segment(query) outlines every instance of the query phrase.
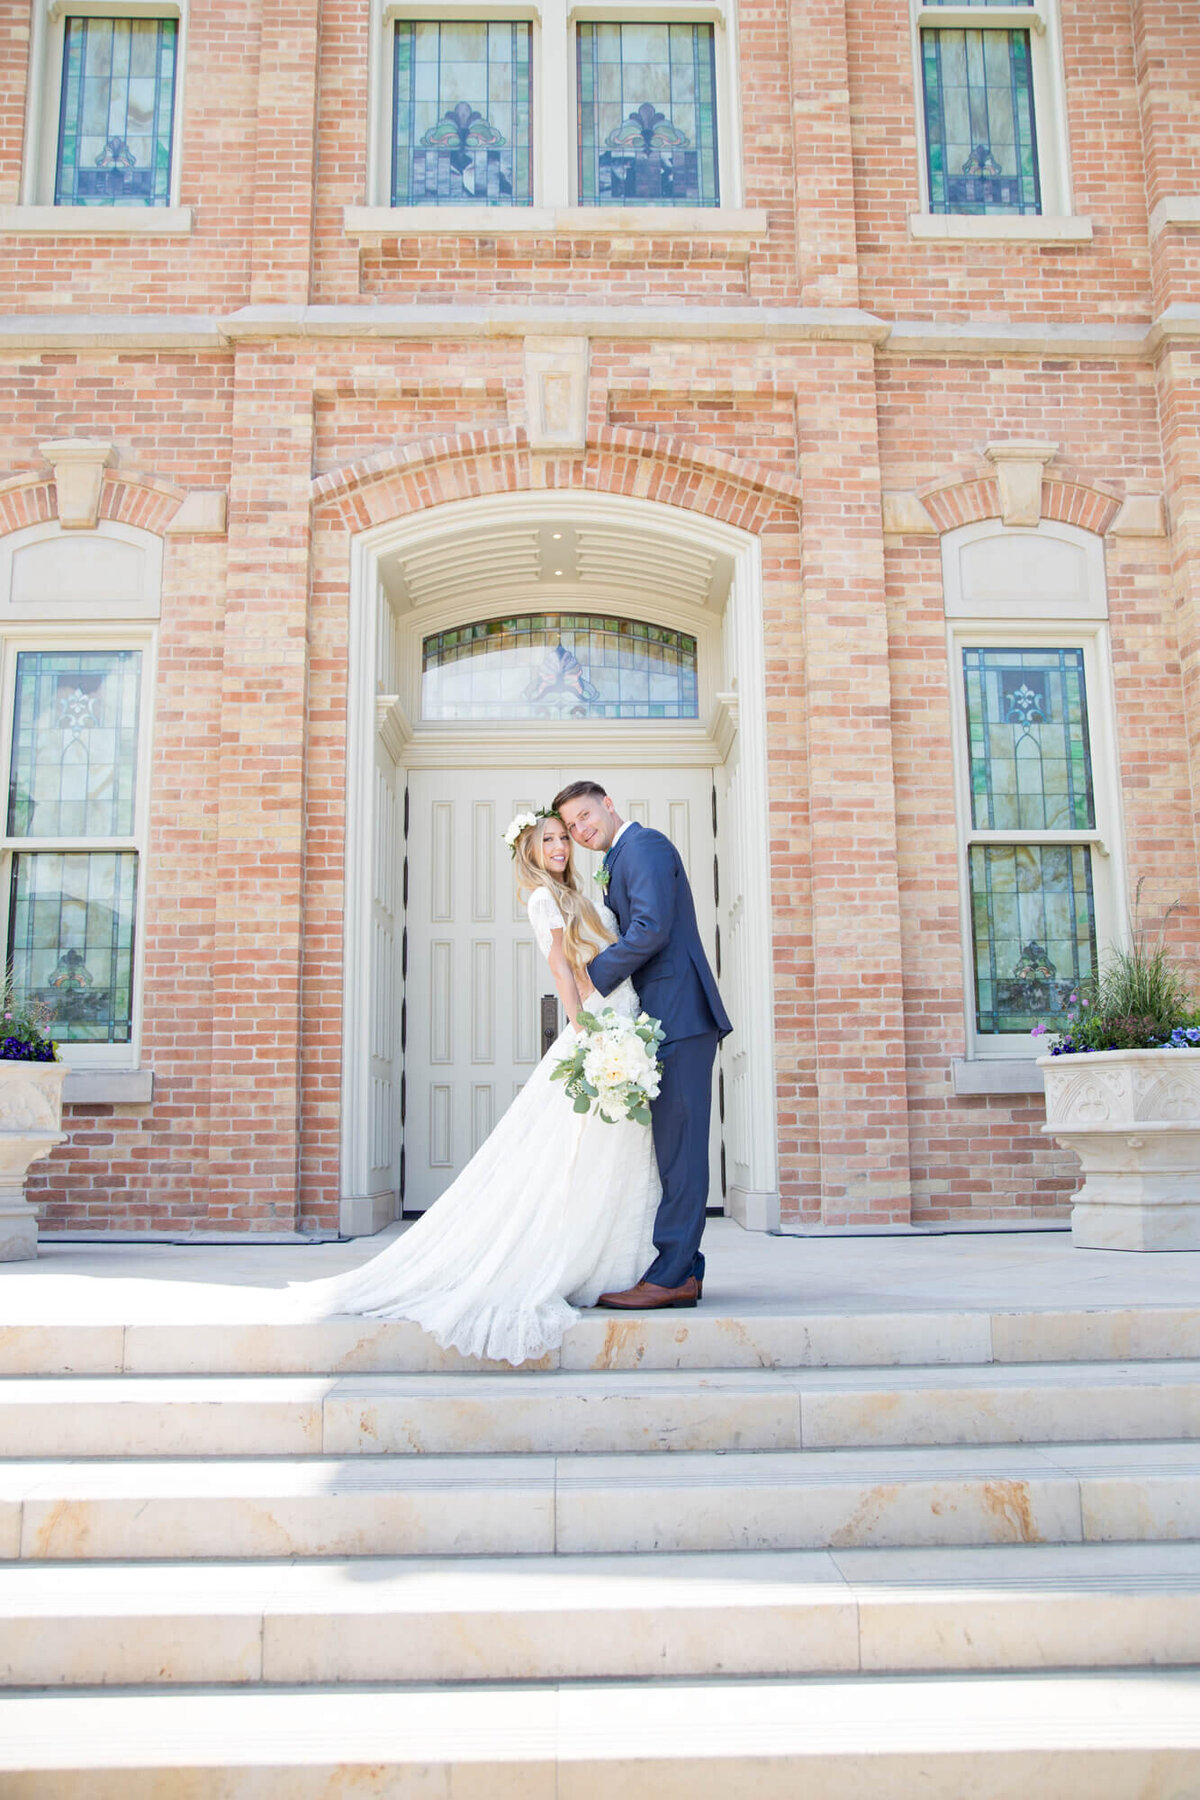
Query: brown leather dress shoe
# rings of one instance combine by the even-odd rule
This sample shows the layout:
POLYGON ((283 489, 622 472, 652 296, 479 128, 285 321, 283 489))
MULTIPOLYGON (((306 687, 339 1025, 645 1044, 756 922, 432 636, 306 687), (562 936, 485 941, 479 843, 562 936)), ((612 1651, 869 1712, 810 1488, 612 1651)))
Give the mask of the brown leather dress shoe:
POLYGON ((595 1304, 600 1307, 623 1310, 635 1310, 669 1308, 694 1308, 700 1298, 701 1286, 693 1275, 678 1288, 666 1288, 642 1280, 632 1288, 623 1292, 602 1294, 595 1304))

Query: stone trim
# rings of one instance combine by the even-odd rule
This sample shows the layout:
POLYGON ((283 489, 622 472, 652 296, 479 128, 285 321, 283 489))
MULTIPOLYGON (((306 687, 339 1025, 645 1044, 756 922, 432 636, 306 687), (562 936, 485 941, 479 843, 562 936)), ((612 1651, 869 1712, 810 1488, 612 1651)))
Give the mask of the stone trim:
MULTIPOLYGON (((1043 476, 1040 518, 1074 526, 1101 535, 1106 532, 1122 506, 1119 498, 1062 478, 1043 476)), ((940 534, 960 526, 1002 516, 998 481, 995 477, 956 482, 920 495, 940 534)))
POLYGON ((191 235, 194 223, 194 210, 191 206, 149 207, 126 206, 98 207, 29 204, 0 206, 0 236, 16 236, 110 238, 132 238, 191 235))
MULTIPOLYGON (((99 503, 98 519, 133 526, 156 535, 164 535, 185 498, 182 491, 164 483, 106 470, 99 503)), ((53 521, 57 517, 55 481, 52 477, 30 472, 0 485, 0 536, 34 525, 53 521)))
POLYGON ((1024 1095, 1041 1095, 1045 1089, 1042 1072, 1035 1061, 1020 1059, 970 1060, 963 1058, 951 1058, 950 1070, 953 1094, 962 1097, 976 1097, 1024 1095))
POLYGON ((1169 226, 1200 226, 1200 194, 1167 195, 1157 202, 1150 214, 1149 229, 1151 240, 1155 239, 1169 226))
POLYGON ((764 210, 732 208, 610 207, 426 207, 346 206, 343 211, 343 234, 356 241, 370 243, 438 237, 494 237, 659 238, 668 236, 701 241, 764 239, 768 233, 769 214, 764 210))
POLYGON ((153 1098, 154 1073, 150 1068, 128 1069, 96 1068, 68 1068, 63 1095, 65 1105, 124 1104, 150 1104, 153 1098))
POLYGON ((919 241, 966 243, 982 241, 1034 245, 1091 243, 1095 234, 1090 217, 1041 215, 1025 216, 983 216, 930 214, 918 213, 908 215, 909 238, 919 241))

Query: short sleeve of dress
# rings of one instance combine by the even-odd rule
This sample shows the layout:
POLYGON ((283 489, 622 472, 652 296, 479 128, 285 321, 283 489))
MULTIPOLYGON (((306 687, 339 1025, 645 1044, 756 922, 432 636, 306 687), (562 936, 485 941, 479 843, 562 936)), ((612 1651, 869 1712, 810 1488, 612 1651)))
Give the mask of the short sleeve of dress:
POLYGON ((548 958, 550 950, 553 930, 564 928, 565 922, 549 891, 540 885, 530 896, 527 911, 541 953, 548 958))

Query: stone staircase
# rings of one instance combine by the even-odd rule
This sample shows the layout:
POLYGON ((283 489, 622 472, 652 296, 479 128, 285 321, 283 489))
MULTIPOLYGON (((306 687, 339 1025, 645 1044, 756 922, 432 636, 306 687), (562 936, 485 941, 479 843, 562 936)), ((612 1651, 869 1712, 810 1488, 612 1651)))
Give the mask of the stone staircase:
POLYGON ((868 1799, 1200 1795, 1200 1306, 803 1315, 701 1311, 581 1320, 552 1364, 516 1373, 443 1354, 412 1327, 351 1320, 314 1325, 128 1323, 0 1327, 0 1795, 99 1800, 409 1795, 426 1800, 597 1800, 617 1782, 623 1800, 840 1795, 868 1799))

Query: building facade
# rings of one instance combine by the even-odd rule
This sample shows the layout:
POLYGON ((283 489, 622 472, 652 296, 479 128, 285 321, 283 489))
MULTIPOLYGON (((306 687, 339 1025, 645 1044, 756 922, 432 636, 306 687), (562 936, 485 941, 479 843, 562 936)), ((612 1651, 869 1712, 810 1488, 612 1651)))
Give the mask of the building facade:
POLYGON ((723 1049, 713 1195, 751 1227, 1038 1219, 1063 1212, 1075 1165, 1044 1139, 1034 1023, 1061 1018, 1102 946, 1178 899, 1171 942, 1198 949, 1195 795, 1200 774, 1200 22, 1183 0, 927 4, 912 0, 539 1, 11 0, 0 21, 0 652, 0 743, 8 774, 3 919, 16 986, 52 1005, 71 1068, 66 1144, 30 1177, 47 1233, 363 1233, 436 1197, 532 1066, 556 1020, 510 885, 502 832, 513 808, 590 774, 685 851, 736 1032, 723 1049))

